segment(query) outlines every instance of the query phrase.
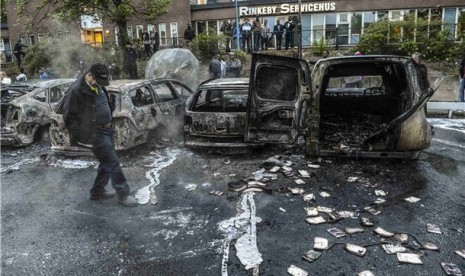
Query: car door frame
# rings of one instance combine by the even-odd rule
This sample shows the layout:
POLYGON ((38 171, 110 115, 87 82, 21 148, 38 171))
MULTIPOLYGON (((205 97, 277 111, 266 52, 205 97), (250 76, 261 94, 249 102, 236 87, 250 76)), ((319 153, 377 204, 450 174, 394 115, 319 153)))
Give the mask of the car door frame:
POLYGON ((249 84, 249 92, 247 106, 245 141, 251 143, 278 143, 280 144, 305 143, 305 137, 309 135, 307 124, 310 113, 312 93, 311 82, 311 69, 306 61, 294 58, 280 56, 276 56, 254 53, 252 56, 252 63, 249 84), (293 79, 284 80, 289 84, 286 88, 293 87, 295 90, 295 95, 293 100, 288 100, 268 98, 268 100, 259 94, 266 89, 283 89, 284 85, 279 86, 279 80, 283 75, 278 75, 270 77, 265 81, 259 79, 266 78, 258 71, 267 68, 264 72, 277 71, 286 72, 284 71, 295 72, 293 79), (291 119, 291 124, 280 124, 280 121, 285 121, 291 119), (269 122, 262 122, 267 119, 269 122))

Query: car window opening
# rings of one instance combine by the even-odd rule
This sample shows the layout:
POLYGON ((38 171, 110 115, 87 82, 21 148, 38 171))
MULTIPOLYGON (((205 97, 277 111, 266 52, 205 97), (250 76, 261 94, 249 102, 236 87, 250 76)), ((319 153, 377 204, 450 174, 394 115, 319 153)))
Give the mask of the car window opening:
MULTIPOLYGON (((320 133, 320 148, 328 150, 369 150, 362 147, 363 142, 370 137, 384 124, 388 123, 409 109, 412 105, 414 100, 406 78, 406 73, 402 64, 391 64, 368 63, 366 64, 352 64, 334 65, 328 68, 322 84, 320 98, 320 112, 321 116, 320 133)), ((388 142, 396 140, 386 137, 387 150, 394 149, 395 144, 388 142)))
POLYGON ((200 92, 195 102, 194 106, 193 111, 198 112, 246 112, 246 107, 248 94, 248 90, 218 89, 212 90, 204 90, 200 92))

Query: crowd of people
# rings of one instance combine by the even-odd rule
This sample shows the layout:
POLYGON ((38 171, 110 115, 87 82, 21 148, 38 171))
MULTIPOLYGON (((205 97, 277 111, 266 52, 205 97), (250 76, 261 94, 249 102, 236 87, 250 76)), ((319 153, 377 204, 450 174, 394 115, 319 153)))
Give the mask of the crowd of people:
POLYGON ((277 38, 275 44, 276 50, 281 50, 283 45, 285 50, 294 48, 294 38, 296 30, 296 24, 291 20, 286 21, 283 25, 278 19, 272 30, 266 18, 262 22, 258 16, 251 24, 249 18, 245 18, 243 23, 236 27, 236 23, 232 24, 228 20, 224 21, 220 29, 221 32, 227 37, 226 42, 226 51, 229 52, 239 40, 239 43, 241 50, 249 52, 255 51, 266 50, 273 45, 274 42, 273 37, 277 38))

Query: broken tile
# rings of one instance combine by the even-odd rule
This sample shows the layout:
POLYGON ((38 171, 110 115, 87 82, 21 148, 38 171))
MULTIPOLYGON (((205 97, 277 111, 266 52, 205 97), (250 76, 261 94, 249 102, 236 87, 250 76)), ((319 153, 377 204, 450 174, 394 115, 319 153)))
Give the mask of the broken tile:
POLYGON ((376 216, 381 214, 382 212, 380 210, 373 208, 375 207, 368 206, 363 208, 365 209, 363 210, 365 210, 371 214, 376 216))
POLYGON ((306 211, 306 216, 308 216, 313 217, 318 215, 318 211, 316 207, 304 207, 305 213, 306 211))
POLYGON ((335 237, 338 238, 346 236, 346 233, 341 230, 337 228, 330 228, 332 229, 328 229, 327 232, 328 232, 335 237))
POLYGON ((215 190, 209 192, 211 193, 209 194, 219 196, 223 195, 224 192, 215 190))
POLYGON ((397 258, 399 262, 404 263, 419 264, 423 264, 423 263, 419 255, 414 253, 397 253, 397 258))
POLYGON ((463 250, 459 250, 455 251, 456 254, 465 259, 465 249, 461 249, 463 250))
POLYGON ((432 233, 438 234, 442 234, 442 233, 438 225, 433 224, 429 223, 427 223, 427 232, 432 233))
POLYGON ((334 210, 333 208, 321 206, 317 206, 317 210, 320 212, 327 213, 333 212, 334 210))
POLYGON ((462 274, 458 266, 453 263, 451 263, 441 262, 441 265, 444 270, 446 274, 446 275, 461 276, 462 276, 462 274))
POLYGON ((357 227, 346 227, 344 230, 349 234, 361 233, 365 231, 363 228, 357 227))
POLYGON ((360 222, 362 226, 369 227, 375 226, 374 225, 374 223, 368 218, 362 217, 360 222))
POLYGON ((325 198, 327 198, 331 196, 330 194, 324 191, 323 191, 319 193, 320 195, 321 196, 325 198))
POLYGON ((305 193, 305 190, 301 188, 288 188, 291 193, 297 195, 297 194, 301 194, 305 193))
POLYGON ((419 199, 421 198, 419 198, 412 196, 411 197, 405 198, 405 200, 411 203, 415 203, 421 200, 419 199))
POLYGON ((352 183, 357 181, 358 179, 358 177, 348 177, 347 182, 348 182, 352 183))
POLYGON ((310 178, 310 173, 309 175, 308 171, 304 170, 298 170, 298 171, 301 176, 301 177, 306 178, 310 178))
POLYGON ((434 244, 430 242, 428 242, 424 244, 423 247, 423 248, 428 250, 439 251, 439 247, 434 244))
POLYGON ((357 276, 374 276, 376 275, 371 272, 372 271, 367 270, 365 271, 363 271, 357 274, 357 276))
POLYGON ((304 254, 303 259, 308 260, 306 261, 312 262, 318 259, 322 254, 323 253, 313 250, 309 250, 304 254))
POLYGON ((375 195, 380 196, 386 196, 387 194, 388 193, 382 190, 375 190, 375 195))
POLYGON ((329 243, 327 239, 319 237, 315 237, 314 240, 314 249, 321 250, 327 250, 329 247, 329 243))
POLYGON ((293 276, 307 276, 310 274, 304 270, 300 268, 295 266, 296 265, 290 265, 290 266, 287 270, 288 273, 293 276))
POLYGON ((408 235, 403 233, 399 233, 394 235, 394 239, 395 239, 400 242, 403 243, 403 244, 408 242, 408 235))
POLYGON ((326 222, 326 221, 322 216, 318 216, 316 217, 312 217, 306 218, 306 222, 310 224, 321 224, 326 222))
POLYGON ((278 172, 281 167, 279 166, 276 166, 272 167, 269 171, 270 173, 274 173, 278 172))
POLYGON ((385 230, 380 227, 376 227, 373 231, 377 234, 384 237, 390 237, 394 236, 394 233, 390 232, 385 230))
POLYGON ((363 256, 365 255, 367 250, 364 247, 352 244, 346 244, 345 247, 345 249, 349 252, 358 256, 364 257, 363 256))
POLYGON ((197 185, 195 184, 189 184, 185 186, 185 189, 188 191, 194 191, 196 189, 197 185))
POLYGON ((308 167, 314 169, 319 169, 320 167, 320 165, 314 164, 308 164, 308 167))
POLYGON ((384 251, 388 254, 393 254, 405 252, 407 251, 407 248, 404 247, 400 245, 392 244, 383 244, 382 247, 384 251))
POLYGON ((294 179, 294 182, 299 185, 301 185, 306 184, 304 183, 306 182, 301 179, 294 179))
POLYGON ((309 202, 315 200, 315 198, 314 194, 305 194, 303 195, 303 199, 305 202, 309 202))

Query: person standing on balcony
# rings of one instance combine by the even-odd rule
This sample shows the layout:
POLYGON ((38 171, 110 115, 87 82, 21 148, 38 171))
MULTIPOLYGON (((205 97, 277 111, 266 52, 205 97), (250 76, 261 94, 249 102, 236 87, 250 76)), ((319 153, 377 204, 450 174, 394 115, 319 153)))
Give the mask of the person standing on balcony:
POLYGON ((284 31, 285 30, 283 25, 281 23, 280 25, 280 20, 278 19, 274 28, 273 32, 276 37, 276 48, 277 50, 281 50, 282 40, 283 35, 284 31))

